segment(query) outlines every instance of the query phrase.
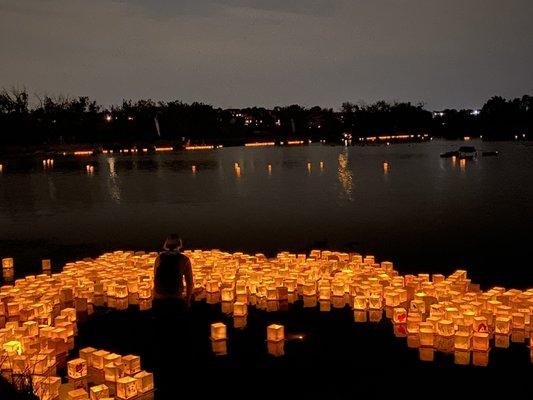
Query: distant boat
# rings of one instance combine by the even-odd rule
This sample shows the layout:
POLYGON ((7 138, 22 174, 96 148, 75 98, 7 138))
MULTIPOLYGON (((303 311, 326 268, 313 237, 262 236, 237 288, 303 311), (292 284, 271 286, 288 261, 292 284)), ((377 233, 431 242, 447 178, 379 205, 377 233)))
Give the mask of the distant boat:
POLYGON ((477 152, 474 146, 461 146, 458 150, 454 151, 445 152, 440 154, 440 157, 445 158, 450 158, 454 157, 462 159, 472 159, 477 157, 477 152))
POLYGON ((459 152, 457 151, 448 151, 450 152, 441 153, 440 156, 442 158, 446 158, 459 157, 459 152))
POLYGON ((477 152, 474 146, 461 146, 458 151, 459 153, 459 158, 462 159, 472 159, 477 157, 477 152))

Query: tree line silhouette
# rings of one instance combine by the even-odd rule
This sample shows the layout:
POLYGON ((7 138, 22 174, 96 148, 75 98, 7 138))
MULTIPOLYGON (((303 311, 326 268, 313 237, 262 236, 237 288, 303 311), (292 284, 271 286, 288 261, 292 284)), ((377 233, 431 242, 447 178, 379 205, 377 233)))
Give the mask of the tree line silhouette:
POLYGON ((0 145, 50 145, 79 143, 106 144, 114 143, 121 144, 152 143, 163 140, 176 142, 240 144, 247 140, 254 139, 282 140, 288 138, 297 138, 338 142, 349 133, 357 143, 357 138, 362 137, 401 134, 427 134, 450 139, 482 135, 483 139, 502 140, 529 137, 533 132, 533 96, 525 95, 520 98, 508 99, 498 96, 490 98, 480 110, 448 109, 436 112, 426 110, 423 104, 379 101, 371 104, 344 102, 339 110, 317 106, 308 108, 297 105, 272 108, 252 107, 240 109, 224 109, 197 102, 189 104, 180 101, 156 102, 150 99, 137 101, 125 100, 119 105, 104 107, 87 97, 35 96, 36 101, 32 104, 28 90, 12 88, 0 90, 0 145))

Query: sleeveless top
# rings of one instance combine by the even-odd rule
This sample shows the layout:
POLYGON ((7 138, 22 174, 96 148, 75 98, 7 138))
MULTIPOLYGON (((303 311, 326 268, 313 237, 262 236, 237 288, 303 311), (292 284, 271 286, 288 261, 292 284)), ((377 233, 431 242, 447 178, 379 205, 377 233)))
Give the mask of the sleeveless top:
POLYGON ((167 251, 160 253, 159 258, 160 261, 158 266, 155 270, 154 281, 154 290, 156 295, 163 296, 174 296, 181 297, 184 287, 183 281, 185 272, 184 270, 187 263, 187 257, 178 252, 167 251))

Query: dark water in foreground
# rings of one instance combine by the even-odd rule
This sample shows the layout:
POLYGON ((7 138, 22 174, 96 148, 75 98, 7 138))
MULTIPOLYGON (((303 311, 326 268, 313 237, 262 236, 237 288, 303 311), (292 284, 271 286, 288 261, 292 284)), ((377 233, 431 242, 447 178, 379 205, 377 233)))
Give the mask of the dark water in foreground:
POLYGON ((527 142, 486 143, 471 141, 480 150, 500 150, 500 157, 483 157, 463 164, 438 157, 441 152, 455 149, 465 142, 434 141, 427 143, 343 148, 317 145, 289 148, 225 148, 216 150, 184 152, 174 154, 102 156, 96 158, 56 159, 52 169, 44 169, 41 161, 5 165, 0 177, 0 257, 14 256, 18 274, 38 270, 41 258, 51 258, 56 268, 66 261, 117 249, 156 250, 167 233, 176 231, 182 235, 188 248, 216 248, 273 254, 282 250, 305 251, 315 247, 355 251, 394 261, 401 272, 432 271, 448 273, 459 267, 468 269, 475 280, 485 283, 524 287, 533 285, 533 274, 530 269, 533 189, 533 147, 527 142), (392 166, 387 174, 382 167, 385 160, 392 166), (91 175, 85 170, 88 164, 95 167, 91 175), (233 168, 236 161, 240 166, 240 174, 233 168))

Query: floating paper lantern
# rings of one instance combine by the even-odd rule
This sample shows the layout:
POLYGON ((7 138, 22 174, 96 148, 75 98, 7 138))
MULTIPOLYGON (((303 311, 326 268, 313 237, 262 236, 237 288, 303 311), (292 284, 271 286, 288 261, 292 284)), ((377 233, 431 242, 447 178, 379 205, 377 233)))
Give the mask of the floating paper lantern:
POLYGON ((81 358, 79 358, 68 361, 67 366, 67 370, 69 378, 73 379, 77 379, 82 378, 87 376, 87 361, 81 358))
POLYGON ((154 385, 153 374, 149 372, 145 371, 141 371, 136 374, 135 374, 134 378, 136 379, 137 388, 137 392, 140 393, 145 393, 150 391, 154 389, 154 385))
POLYGON ((108 351, 102 350, 97 350, 91 354, 91 367, 92 367, 96 369, 103 370, 104 366, 104 357, 110 354, 108 351))
POLYGON ((460 332, 456 332, 455 335, 455 339, 454 346, 456 350, 470 350, 471 344, 471 337, 470 333, 460 332))
POLYGON ((354 310, 358 310, 362 311, 367 309, 367 298, 364 296, 359 295, 354 297, 354 310))
POLYGON ((454 326, 453 321, 444 319, 437 322, 437 333, 442 336, 449 337, 454 335, 454 326))
POLYGON ((284 340, 284 325, 272 324, 267 327, 267 340, 275 342, 279 341, 284 340))
POLYGON ((489 334, 485 332, 475 332, 472 337, 472 346, 473 350, 478 351, 485 352, 489 350, 489 334))
POLYGON ((105 398, 109 398, 110 391, 108 386, 104 384, 101 384, 96 386, 92 386, 89 391, 90 396, 90 400, 101 400, 105 398))
POLYGON ((505 334, 505 335, 509 334, 510 329, 510 325, 511 319, 508 317, 497 317, 495 321, 495 333, 500 334, 505 334))
POLYGON ((224 301, 229 302, 233 302, 234 300, 234 292, 233 288, 222 288, 221 291, 221 300, 224 301))
POLYGON ((226 325, 222 323, 218 322, 219 323, 215 323, 211 324, 211 339, 216 341, 217 340, 223 340, 227 339, 227 332, 226 325))
POLYGON ((239 302, 235 302, 233 306, 233 312, 234 316, 243 317, 241 316, 246 316, 248 312, 247 309, 247 304, 245 303, 239 302))
POLYGON ((130 377, 124 377, 117 380, 116 385, 116 396, 120 399, 126 400, 134 397, 138 395, 137 384, 137 379, 130 377))
POLYGON ((89 400, 89 396, 86 390, 85 390, 81 388, 79 389, 72 390, 67 393, 67 400, 89 400))
POLYGON ((128 375, 133 375, 141 371, 141 361, 139 356, 135 355, 126 355, 121 358, 124 373, 128 375))
POLYGON ((43 259, 42 262, 42 270, 45 271, 50 271, 51 269, 51 260, 47 259, 43 259))
POLYGON ((7 354, 9 356, 21 355, 22 354, 24 350, 23 346, 21 342, 16 340, 10 340, 12 341, 5 342, 2 346, 3 349, 7 354))
POLYGON ((397 307, 393 309, 393 322, 397 324, 402 324, 407 322, 407 312, 405 308, 399 307, 397 307))
POLYGON ((2 268, 5 269, 13 269, 14 267, 14 262, 13 258, 3 258, 2 261, 2 268))

